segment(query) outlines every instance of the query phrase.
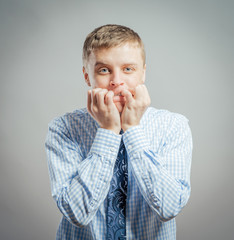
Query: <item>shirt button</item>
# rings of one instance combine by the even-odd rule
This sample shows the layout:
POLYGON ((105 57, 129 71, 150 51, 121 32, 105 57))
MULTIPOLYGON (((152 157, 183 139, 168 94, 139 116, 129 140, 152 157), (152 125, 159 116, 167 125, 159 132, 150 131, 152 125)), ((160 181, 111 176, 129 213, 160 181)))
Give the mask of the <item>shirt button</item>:
POLYGON ((130 150, 134 147, 131 145, 129 145, 128 148, 130 150))
POLYGON ((112 146, 110 149, 111 152, 114 152, 115 150, 112 146))

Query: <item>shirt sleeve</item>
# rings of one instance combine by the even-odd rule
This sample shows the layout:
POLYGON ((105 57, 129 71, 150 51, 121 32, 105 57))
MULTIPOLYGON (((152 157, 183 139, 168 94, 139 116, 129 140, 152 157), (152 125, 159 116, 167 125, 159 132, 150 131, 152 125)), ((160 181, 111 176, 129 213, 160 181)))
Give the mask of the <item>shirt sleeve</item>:
POLYGON ((190 184, 190 173, 192 154, 192 138, 190 129, 188 124, 188 120, 184 117, 179 117, 170 122, 170 126, 167 127, 166 133, 160 150, 157 152, 146 137, 142 126, 132 127, 125 132, 123 138, 129 157, 129 162, 130 162, 134 177, 142 195, 151 208, 156 212, 162 221, 168 221, 177 215, 186 204, 189 198, 191 189, 190 184))
POLYGON ((114 166, 117 156, 121 139, 121 136, 116 134, 109 130, 98 128, 97 132, 90 150, 86 158, 83 155, 78 144, 73 141, 62 119, 57 119, 50 123, 45 145, 47 156, 52 193, 52 195, 56 202, 58 207, 64 216, 72 223, 80 227, 86 226, 92 219, 99 207, 106 197, 108 192, 109 186, 113 173, 114 166))

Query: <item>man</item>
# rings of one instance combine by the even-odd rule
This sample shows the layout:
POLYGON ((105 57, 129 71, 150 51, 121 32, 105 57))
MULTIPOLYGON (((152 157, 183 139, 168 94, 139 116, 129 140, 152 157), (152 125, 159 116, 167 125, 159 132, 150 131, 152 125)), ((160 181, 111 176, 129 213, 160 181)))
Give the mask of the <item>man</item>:
POLYGON ((190 195, 190 173, 192 149, 192 139, 187 119, 181 115, 164 110, 158 110, 150 107, 150 98, 146 86, 144 85, 146 68, 144 47, 142 41, 136 32, 126 27, 117 25, 106 25, 98 28, 88 35, 85 41, 83 49, 83 70, 85 81, 92 88, 88 92, 87 108, 82 109, 55 119, 50 123, 46 143, 49 170, 51 181, 52 195, 63 215, 57 234, 57 239, 97 239, 137 239, 141 240, 170 239, 176 239, 176 232, 175 217, 187 203, 190 195))

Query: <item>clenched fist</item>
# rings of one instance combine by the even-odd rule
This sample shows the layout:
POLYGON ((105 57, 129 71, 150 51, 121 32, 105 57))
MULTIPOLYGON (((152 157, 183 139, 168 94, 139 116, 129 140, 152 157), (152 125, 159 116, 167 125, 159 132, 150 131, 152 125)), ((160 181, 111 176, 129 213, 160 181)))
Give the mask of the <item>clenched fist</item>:
POLYGON ((135 91, 133 94, 129 91, 125 89, 121 92, 122 96, 126 97, 125 98, 125 105, 123 109, 123 111, 121 115, 121 126, 124 131, 128 129, 133 126, 139 125, 141 118, 149 105, 150 105, 151 102, 149 94, 147 89, 145 85, 141 84, 142 85, 138 85, 135 89, 135 91))
POLYGON ((100 127, 106 129, 111 130, 117 134, 119 134, 121 127, 120 115, 118 110, 113 101, 114 95, 113 91, 109 91, 106 89, 96 88, 88 91, 87 108, 89 112, 95 120, 99 123, 100 127))

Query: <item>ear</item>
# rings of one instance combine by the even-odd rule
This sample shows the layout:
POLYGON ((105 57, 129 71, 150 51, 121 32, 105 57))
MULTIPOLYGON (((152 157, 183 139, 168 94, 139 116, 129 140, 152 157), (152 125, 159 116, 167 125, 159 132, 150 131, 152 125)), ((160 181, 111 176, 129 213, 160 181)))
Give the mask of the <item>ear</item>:
POLYGON ((89 81, 89 76, 84 66, 83 67, 83 72, 85 80, 88 86, 91 86, 90 79, 89 81))
POLYGON ((146 63, 143 68, 143 83, 145 83, 146 71, 146 63))

